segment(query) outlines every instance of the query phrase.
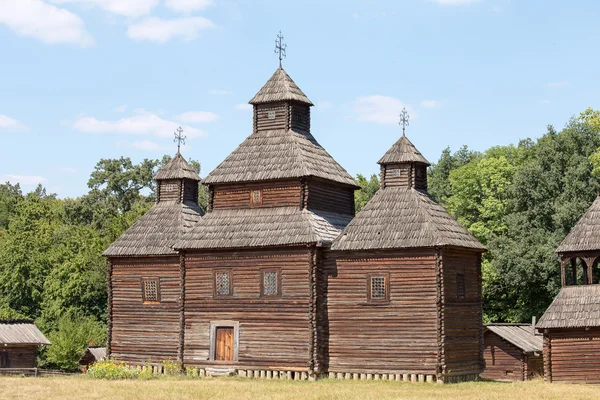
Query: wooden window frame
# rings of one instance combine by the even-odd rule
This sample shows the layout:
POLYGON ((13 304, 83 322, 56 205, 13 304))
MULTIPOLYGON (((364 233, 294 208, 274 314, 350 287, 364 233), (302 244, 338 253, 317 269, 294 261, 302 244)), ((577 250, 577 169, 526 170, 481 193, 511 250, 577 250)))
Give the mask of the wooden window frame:
POLYGON ((367 303, 382 304, 389 303, 390 299, 390 273, 374 273, 367 276, 367 303), (372 278, 384 278, 385 297, 381 298, 372 298, 372 278))
POLYGON ((459 300, 465 300, 466 298, 466 282, 464 273, 458 272, 457 271, 456 278, 456 298, 459 300))
POLYGON ((261 206, 263 203, 263 190, 259 188, 257 189, 251 189, 250 192, 250 204, 253 206, 261 206), (259 199, 258 201, 255 201, 254 197, 255 193, 258 193, 259 199))
POLYGON ((146 278, 142 278, 141 280, 142 300, 143 304, 160 304, 161 302, 161 285, 160 278, 158 277, 150 277, 146 278), (155 300, 147 300, 146 297, 146 282, 150 282, 148 281, 156 281, 157 299, 155 300))
POLYGON ((229 298, 233 297, 233 276, 232 269, 217 269, 213 270, 213 297, 216 298, 229 298), (220 273, 225 273, 229 274, 229 293, 226 295, 217 293, 217 274, 219 274, 220 273))
POLYGON ((209 338, 210 342, 209 349, 209 361, 221 364, 236 363, 238 362, 239 342, 239 321, 223 320, 218 320, 216 321, 211 321, 210 323, 209 338), (234 353, 232 361, 221 361, 215 360, 216 346, 216 334, 217 328, 233 328, 234 332, 234 353))
POLYGON ((270 120, 275 120, 277 118, 277 114, 276 110, 272 109, 267 111, 267 119, 270 120))
POLYGON ((274 298, 281 298, 281 285, 282 279, 281 268, 264 268, 260 270, 260 297, 269 299, 274 298), (268 272, 275 272, 277 275, 277 293, 268 295, 264 293, 264 275, 268 272))
POLYGON ((401 176, 401 172, 399 168, 397 167, 391 169, 393 179, 394 178, 400 178, 401 176))

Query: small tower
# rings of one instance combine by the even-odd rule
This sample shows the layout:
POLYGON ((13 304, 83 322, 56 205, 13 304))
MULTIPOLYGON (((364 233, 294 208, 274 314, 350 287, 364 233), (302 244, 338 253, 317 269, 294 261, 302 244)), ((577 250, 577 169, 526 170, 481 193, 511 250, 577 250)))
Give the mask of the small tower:
POLYGON ((405 107, 400 115, 400 125, 403 126, 403 135, 385 154, 378 162, 381 169, 381 174, 380 179, 382 188, 391 187, 408 187, 420 190, 427 191, 427 168, 430 164, 405 135, 405 129, 408 124, 408 113, 405 107))

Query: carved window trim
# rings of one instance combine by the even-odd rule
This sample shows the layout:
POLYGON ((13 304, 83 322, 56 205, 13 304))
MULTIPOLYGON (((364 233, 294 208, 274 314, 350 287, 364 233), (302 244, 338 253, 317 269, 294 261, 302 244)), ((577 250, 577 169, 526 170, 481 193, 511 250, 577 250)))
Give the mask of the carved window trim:
POLYGON ((392 177, 397 178, 399 178, 401 174, 400 172, 400 168, 394 168, 390 171, 392 172, 392 177))
POLYGON ((280 268, 265 268, 260 270, 260 298, 281 298, 281 288, 282 276, 280 268), (276 273, 276 293, 272 294, 265 294, 265 275, 269 273, 276 273))
POLYGON ((250 191, 250 202, 252 206, 259 206, 263 204, 263 193, 262 189, 254 189, 250 191))
POLYGON ((231 269, 214 269, 213 272, 213 294, 214 298, 229 298, 233 296, 233 275, 231 269), (219 274, 228 274, 228 294, 218 294, 218 284, 217 280, 219 274))
POLYGON ((270 120, 275 120, 276 118, 276 110, 269 110, 267 113, 267 118, 270 120))
POLYGON ((388 303, 390 298, 390 273, 378 273, 376 274, 369 274, 367 278, 367 301, 370 303, 388 303), (381 282, 381 279, 383 279, 384 296, 373 296, 373 285, 377 282, 381 282))
POLYGON ((175 184, 171 183, 167 183, 165 186, 165 191, 167 192, 171 192, 175 191, 175 184))
POLYGON ((142 303, 146 304, 160 304, 161 300, 160 279, 161 278, 153 277, 151 278, 142 278, 141 281, 142 303), (156 291, 154 295, 152 295, 152 291, 156 291))

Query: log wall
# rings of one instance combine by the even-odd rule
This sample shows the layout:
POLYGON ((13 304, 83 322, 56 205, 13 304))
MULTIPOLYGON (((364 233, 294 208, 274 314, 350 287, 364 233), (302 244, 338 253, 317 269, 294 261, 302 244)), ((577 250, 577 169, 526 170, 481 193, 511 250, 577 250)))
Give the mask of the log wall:
POLYGON ((277 103, 262 104, 254 106, 254 132, 263 131, 285 129, 285 130, 289 129, 289 119, 288 104, 283 102, 277 103), (274 118, 270 118, 269 115, 274 116, 274 118))
POLYGON ((183 182, 183 192, 182 196, 184 202, 189 202, 198 203, 198 182, 192 180, 185 179, 183 182))
POLYGON ((159 182, 159 201, 180 201, 180 187, 181 181, 176 179, 172 180, 163 180, 159 182))
POLYGON ((311 209, 350 215, 355 215, 354 198, 354 189, 350 187, 335 184, 324 180, 314 179, 309 179, 307 186, 307 207, 311 209))
POLYGON ((161 257, 128 258, 112 259, 112 326, 110 347, 111 351, 110 356, 116 359, 136 364, 145 363, 149 361, 156 363, 169 359, 176 360, 179 335, 180 261, 178 256, 165 256, 161 257), (141 279, 152 279, 157 277, 160 281, 160 302, 156 304, 143 304, 141 279))
POLYGON ((522 381, 526 378, 525 369, 526 360, 523 351, 517 347, 503 339, 491 331, 487 331, 484 335, 484 348, 485 370, 481 376, 486 379, 502 381, 522 381))
POLYGON ((295 206, 300 206, 301 200, 301 183, 299 179, 297 180, 274 181, 252 184, 233 184, 215 185, 213 189, 212 209, 235 208, 265 208, 295 206), (262 190, 262 204, 251 204, 251 190, 262 190))
POLYGON ((526 357, 526 364, 527 372, 526 376, 528 380, 538 377, 543 377, 543 354, 536 355, 532 354, 528 354, 526 357))
POLYGON ((290 108, 290 128, 296 131, 306 132, 310 132, 310 107, 306 105, 293 104, 289 106, 290 108))
POLYGON ((210 366, 220 363, 210 360, 210 324, 216 321, 232 321, 239 324, 238 360, 226 363, 242 370, 251 369, 308 370, 312 362, 311 345, 310 292, 312 253, 307 247, 270 250, 242 250, 235 252, 196 253, 190 252, 186 253, 185 314, 185 338, 184 361, 186 365, 210 366), (260 271, 264 268, 280 268, 281 296, 273 298, 261 297, 260 271), (214 270, 230 269, 232 281, 232 296, 219 298, 214 295, 214 270))
POLYGON ((3 359, 8 360, 8 365, 3 365, 2 368, 33 368, 37 367, 37 355, 38 345, 10 345, 0 347, 0 353, 4 353, 3 359))
POLYGON ((353 253, 331 254, 326 263, 327 279, 328 356, 329 373, 410 373, 435 375, 437 363, 437 310, 436 259, 433 249, 421 250, 391 251, 380 253, 353 253), (369 303, 367 299, 368 276, 374 273, 389 273, 389 302, 379 303, 369 303))
POLYGON ((600 384, 600 328, 593 328, 588 330, 582 329, 556 330, 550 330, 550 332, 543 334, 550 340, 551 350, 551 356, 550 360, 551 366, 551 382, 578 383, 585 383, 600 384))
POLYGON ((412 187, 423 190, 427 190, 427 168, 424 164, 410 163, 402 163, 400 164, 388 164, 384 166, 381 166, 381 173, 382 187, 390 187, 395 186, 408 187, 412 187))
POLYGON ((443 320, 444 328, 443 347, 445 355, 443 369, 443 374, 447 376, 477 374, 482 372, 484 364, 483 353, 483 332, 481 286, 481 268, 480 257, 478 253, 456 250, 445 249, 442 253, 444 302, 443 307, 443 320), (463 290, 457 280, 459 273, 464 279, 464 297, 458 292, 463 290))

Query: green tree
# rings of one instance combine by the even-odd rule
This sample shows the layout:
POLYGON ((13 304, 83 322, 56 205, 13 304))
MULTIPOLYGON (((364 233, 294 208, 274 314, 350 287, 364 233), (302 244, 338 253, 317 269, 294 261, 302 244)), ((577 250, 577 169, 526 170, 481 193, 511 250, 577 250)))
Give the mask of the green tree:
POLYGON ((375 194, 380 186, 380 182, 378 177, 376 174, 372 174, 369 179, 361 174, 356 175, 356 181, 360 187, 361 190, 355 191, 355 209, 357 214, 375 194))
POLYGON ((439 160, 428 169, 428 193, 439 203, 446 206, 448 198, 453 194, 449 178, 452 171, 465 165, 478 156, 477 152, 469 150, 467 146, 463 146, 452 155, 449 146, 443 150, 439 160))

